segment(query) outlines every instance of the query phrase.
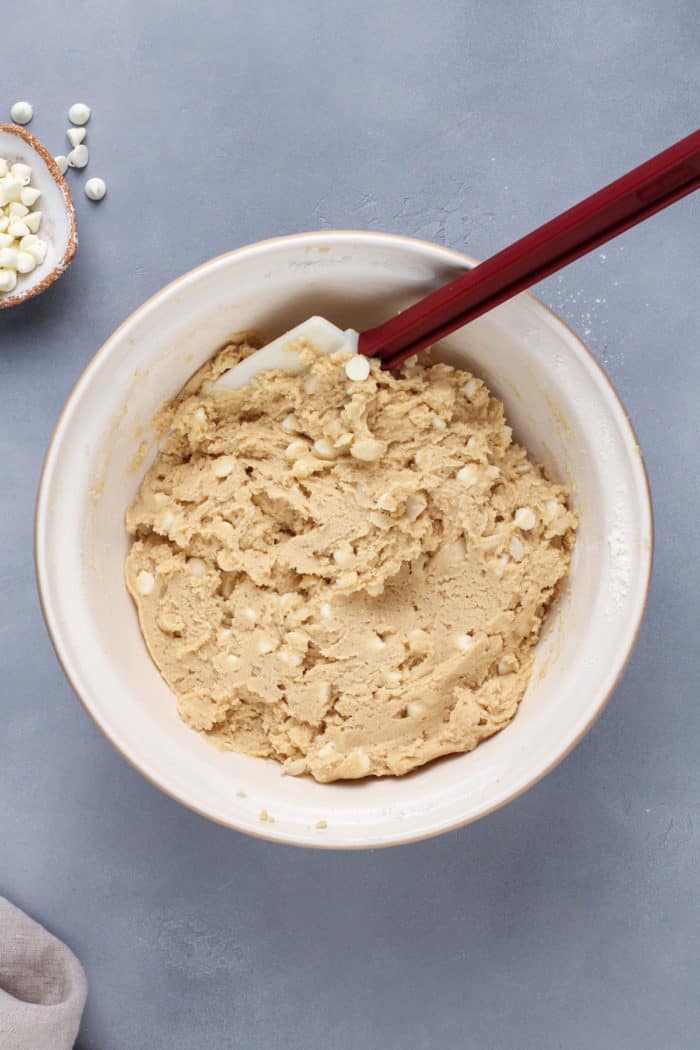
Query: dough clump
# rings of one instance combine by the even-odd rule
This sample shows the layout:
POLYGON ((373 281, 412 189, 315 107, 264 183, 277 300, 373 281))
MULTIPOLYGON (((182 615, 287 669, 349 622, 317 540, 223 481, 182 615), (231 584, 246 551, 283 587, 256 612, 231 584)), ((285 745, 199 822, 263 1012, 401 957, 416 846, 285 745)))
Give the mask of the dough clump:
POLYGON ((125 575, 151 656, 176 697, 181 719, 222 748, 278 760, 290 775, 309 774, 320 782, 405 773, 441 755, 469 751, 510 722, 527 685, 542 621, 568 569, 576 525, 565 487, 551 482, 512 439, 502 405, 477 377, 421 355, 393 376, 373 361, 368 379, 352 382, 345 373, 346 352, 328 358, 303 345, 304 375, 268 372, 240 391, 214 391, 210 383, 257 346, 255 339, 241 336, 222 349, 157 416, 162 447, 126 517, 132 540, 125 575))

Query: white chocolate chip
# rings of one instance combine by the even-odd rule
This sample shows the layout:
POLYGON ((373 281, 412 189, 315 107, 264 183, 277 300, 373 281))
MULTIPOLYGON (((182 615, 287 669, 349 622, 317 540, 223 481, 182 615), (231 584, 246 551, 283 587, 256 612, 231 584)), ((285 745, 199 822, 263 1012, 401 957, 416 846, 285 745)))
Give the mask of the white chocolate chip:
POLYGON ((265 655, 274 651, 278 648, 278 643, 270 636, 262 633, 257 639, 256 645, 258 653, 261 655, 265 655))
POLYGON ((136 581, 136 587, 139 593, 144 596, 148 596, 153 592, 155 585, 155 578, 153 574, 146 570, 142 570, 137 574, 136 581))
POLYGON ((240 665, 240 659, 237 655, 233 654, 227 654, 226 659, 226 663, 229 671, 234 671, 238 669, 240 665))
POLYGON ((368 648, 375 651, 382 651, 386 646, 386 642, 377 634, 373 632, 370 632, 367 642, 368 648))
POLYGON ((295 460, 300 456, 308 452, 308 446, 306 442, 302 440, 295 440, 289 444, 285 450, 284 454, 287 459, 295 460))
POLYGON ((92 177, 85 182, 85 193, 89 200, 96 202, 101 200, 106 196, 107 188, 105 181, 99 177, 92 177))
POLYGON ((465 633, 456 636, 454 642, 456 649, 461 652, 467 652, 473 647, 473 638, 471 634, 465 633))
POLYGON ((24 187, 28 186, 31 180, 32 170, 30 166, 21 162, 11 164, 10 173, 12 177, 20 181, 21 185, 24 187))
POLYGON ((344 432, 334 443, 335 447, 339 449, 345 448, 352 444, 354 439, 354 435, 349 432, 344 432))
POLYGON ((479 467, 475 464, 467 464, 458 471, 455 478, 461 483, 467 486, 472 486, 476 484, 479 478, 479 467))
POLYGON ((386 446, 384 442, 376 439, 369 438, 354 440, 350 450, 351 456, 356 459, 366 462, 374 462, 378 460, 383 456, 386 446))
POLYGON ((68 112, 68 117, 70 122, 75 125, 80 126, 87 124, 91 115, 91 108, 84 103, 79 102, 72 104, 68 112))
POLYGON ((440 430, 444 430, 447 428, 447 424, 445 420, 441 417, 437 415, 434 415, 431 421, 433 428, 440 430))
POLYGON ((402 681, 401 673, 397 670, 385 670, 382 675, 385 684, 393 687, 401 685, 402 681))
POLYGON ((85 138, 86 134, 86 129, 83 127, 71 127, 66 132, 66 136, 72 148, 74 148, 81 144, 85 138))
POLYGON ((313 375, 306 379, 304 386, 305 392, 311 395, 315 394, 317 392, 320 385, 320 380, 317 375, 313 375))
POLYGON ((168 509, 161 514, 159 526, 162 531, 168 533, 175 521, 175 516, 173 512, 168 509))
POLYGON ((14 103, 9 111, 13 122, 22 125, 26 125, 30 123, 34 114, 32 104, 25 100, 21 100, 14 103))
POLYGON ((213 472, 216 477, 222 479, 228 477, 234 469, 235 465, 235 459, 230 456, 222 456, 215 461, 213 467, 213 472))
POLYGON ((13 269, 0 269, 0 291, 5 292, 13 291, 16 285, 17 280, 16 271, 13 269))
POLYGON ((0 206, 4 206, 14 201, 20 201, 22 187, 22 182, 8 174, 4 178, 0 179, 0 206))
POLYGON ((21 203, 27 208, 32 207, 41 196, 41 191, 34 187, 28 186, 24 186, 20 194, 21 203))
POLYGON ((342 587, 351 587, 357 584, 359 577, 357 572, 353 570, 347 571, 340 573, 336 581, 337 586, 342 587))
POLYGON ((18 250, 13 247, 6 247, 4 248, 0 248, 0 267, 17 270, 18 268, 18 250))
POLYGON ((86 167, 89 159, 89 154, 87 146, 81 144, 70 151, 67 157, 69 167, 80 169, 86 167))
POLYGON ((37 262, 33 255, 30 252, 18 251, 17 256, 17 263, 16 268, 18 273, 23 274, 27 274, 31 272, 36 268, 37 262))
MULTIPOLYGON (((8 219, 17 218, 24 219, 29 213, 29 208, 21 202, 14 201, 5 208, 5 213, 8 219)), ((26 193, 26 187, 22 189, 21 194, 26 193)))
POLYGON ((474 378, 470 378, 467 382, 464 387, 464 392, 466 396, 471 401, 479 388, 479 381, 474 378))
POLYGON ((320 608, 320 614, 323 619, 329 620, 333 618, 332 609, 329 603, 323 603, 320 608))
POLYGON ((299 759, 288 761, 284 767, 284 774, 292 776, 299 776, 304 774, 307 769, 306 759, 300 758, 299 759))
POLYGON ((560 503, 556 500, 547 500, 545 503, 545 510, 549 517, 552 518, 556 517, 560 512, 562 508, 560 503))
POLYGON ((279 658, 285 663, 291 666, 300 666, 303 662, 304 656, 297 652, 284 647, 278 651, 279 658))
POLYGON ((333 551, 332 557, 336 564, 343 568, 349 567, 355 561, 355 552, 349 543, 343 543, 340 547, 333 551))
POLYGON ((206 571, 206 566, 204 561, 197 557, 192 557, 187 559, 187 570, 194 576, 200 578, 204 576, 206 571))
POLYGON ((519 562, 524 558, 525 550, 522 543, 517 536, 513 536, 510 541, 509 546, 509 552, 514 561, 519 562))
POLYGON ((367 379, 370 373, 370 363, 368 358, 362 354, 357 353, 353 355, 345 364, 345 371, 347 378, 353 381, 363 381, 367 379))
POLYGON ((207 417, 204 408, 200 407, 195 410, 194 415, 196 420, 201 423, 207 423, 207 417))
POLYGON ((406 707, 406 711, 409 717, 414 718, 419 718, 424 714, 425 710, 422 704, 415 702, 409 702, 406 707))
POLYGON ((290 413, 281 421, 281 425, 282 429, 289 433, 293 433, 297 432, 297 428, 295 416, 290 413))
POLYGON ((244 608, 243 613, 244 617, 252 624, 257 623, 258 615, 255 609, 249 607, 245 609, 244 608))
POLYGON ((349 767, 348 771, 360 776, 368 773, 371 767, 371 763, 367 754, 360 748, 355 748, 349 757, 349 767))
POLYGON ((65 174, 69 166, 67 157, 63 155, 58 155, 54 157, 54 160, 59 169, 61 175, 65 174))
POLYGON ((318 698, 322 703, 327 704, 331 698, 331 685, 327 682, 320 682, 318 689, 318 698))
POLYGON ((16 219, 11 221, 8 228, 8 232, 10 236, 16 239, 21 239, 30 234, 30 232, 23 219, 16 219))
POLYGON ((321 439, 314 442, 313 449, 314 453, 320 458, 327 460, 331 460, 336 458, 336 450, 330 442, 324 439, 321 439))
POLYGON ((514 517, 514 522, 517 527, 524 531, 530 531, 537 525, 537 518, 535 513, 531 507, 521 507, 516 510, 514 517))

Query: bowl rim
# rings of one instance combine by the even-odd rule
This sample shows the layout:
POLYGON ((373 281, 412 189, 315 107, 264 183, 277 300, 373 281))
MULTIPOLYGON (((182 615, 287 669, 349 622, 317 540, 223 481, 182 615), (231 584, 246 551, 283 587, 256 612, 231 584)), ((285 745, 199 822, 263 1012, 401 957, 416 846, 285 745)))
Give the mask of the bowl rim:
POLYGON ((485 817, 521 796, 556 768, 578 745, 601 715, 622 680, 637 643, 648 602, 653 569, 655 546, 655 529, 652 497, 647 469, 632 420, 606 371, 576 332, 549 307, 529 291, 518 293, 535 303, 555 325, 560 325, 585 355, 626 422, 636 447, 634 467, 639 469, 649 522, 649 544, 644 561, 646 572, 643 594, 635 612, 635 620, 628 647, 620 663, 614 679, 585 723, 567 745, 523 783, 476 813, 409 835, 394 834, 370 843, 339 843, 327 841, 302 841, 291 834, 274 830, 267 824, 252 828, 210 813, 169 787, 164 786, 140 761, 125 752, 102 723, 77 685, 62 654, 60 632, 52 618, 45 592, 48 588, 47 570, 39 544, 48 512, 47 493, 63 432, 93 373, 108 356, 127 328, 179 287, 198 274, 243 254, 274 246, 323 238, 346 240, 385 241, 402 244, 411 249, 431 249, 463 266, 474 267, 480 260, 454 249, 422 239, 380 231, 341 229, 302 232, 263 239, 220 254, 186 271, 156 291, 126 317, 103 343, 78 377, 59 415, 48 445, 38 485, 34 518, 34 555, 36 583, 41 610, 56 657, 74 693, 93 722, 123 759, 152 785, 170 798, 213 823, 265 841, 309 849, 356 851, 417 843, 466 826, 485 817))
POLYGON ((62 197, 69 223, 68 241, 65 251, 53 269, 42 280, 19 293, 14 293, 10 295, 0 296, 0 309, 12 307, 28 301, 42 293, 55 283, 70 265, 76 253, 78 241, 75 206, 68 186, 53 156, 38 138, 22 126, 11 123, 0 123, 0 132, 17 135, 36 153, 40 156, 57 185, 62 197))

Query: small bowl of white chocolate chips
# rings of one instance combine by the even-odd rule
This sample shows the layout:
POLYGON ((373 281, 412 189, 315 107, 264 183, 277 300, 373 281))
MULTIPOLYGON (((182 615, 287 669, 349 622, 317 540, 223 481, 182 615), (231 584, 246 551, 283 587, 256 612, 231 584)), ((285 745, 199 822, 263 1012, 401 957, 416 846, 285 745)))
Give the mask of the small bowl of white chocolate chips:
POLYGON ((70 192, 52 155, 32 134, 15 124, 0 124, 0 309, 16 305, 42 293, 63 274, 74 257, 77 247, 77 233, 75 212, 70 192))

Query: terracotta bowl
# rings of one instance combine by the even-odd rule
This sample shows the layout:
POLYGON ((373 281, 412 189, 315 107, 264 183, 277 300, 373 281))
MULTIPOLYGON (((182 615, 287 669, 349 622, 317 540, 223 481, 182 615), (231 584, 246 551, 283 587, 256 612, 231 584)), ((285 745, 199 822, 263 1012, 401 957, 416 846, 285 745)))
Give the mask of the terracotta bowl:
POLYGON ((13 124, 0 124, 0 156, 10 164, 21 162, 32 167, 32 185, 42 192, 36 208, 42 212, 42 220, 38 235, 49 244, 46 259, 29 274, 18 275, 16 288, 10 293, 0 293, 0 309, 11 307, 35 297, 52 285, 68 269, 77 249, 77 232, 75 210, 69 189, 53 157, 37 138, 20 126, 13 124))

